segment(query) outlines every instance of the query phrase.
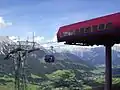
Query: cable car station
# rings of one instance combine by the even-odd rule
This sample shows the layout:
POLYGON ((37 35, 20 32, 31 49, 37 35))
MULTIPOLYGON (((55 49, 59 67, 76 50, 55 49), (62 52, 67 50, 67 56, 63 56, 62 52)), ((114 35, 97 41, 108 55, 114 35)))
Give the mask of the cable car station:
POLYGON ((116 13, 100 17, 94 19, 88 20, 81 22, 75 23, 73 24, 60 27, 60 28, 57 33, 57 38, 58 42, 65 42, 65 44, 72 45, 91 46, 96 45, 104 45, 106 50, 106 59, 105 63, 106 67, 105 72, 105 89, 103 90, 112 90, 112 68, 111 51, 111 47, 115 44, 119 44, 120 42, 120 12, 119 12, 117 13, 116 13))

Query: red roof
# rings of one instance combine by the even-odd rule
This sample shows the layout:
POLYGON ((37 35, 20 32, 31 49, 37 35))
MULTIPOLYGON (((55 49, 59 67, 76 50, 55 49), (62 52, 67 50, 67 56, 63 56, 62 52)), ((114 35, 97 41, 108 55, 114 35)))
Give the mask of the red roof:
POLYGON ((108 15, 96 18, 84 21, 75 23, 73 24, 68 25, 60 27, 59 32, 62 32, 72 30, 79 29, 80 27, 84 27, 85 25, 85 27, 98 24, 102 23, 111 22, 115 22, 119 20, 120 21, 118 18, 120 18, 120 12, 117 13, 108 15))

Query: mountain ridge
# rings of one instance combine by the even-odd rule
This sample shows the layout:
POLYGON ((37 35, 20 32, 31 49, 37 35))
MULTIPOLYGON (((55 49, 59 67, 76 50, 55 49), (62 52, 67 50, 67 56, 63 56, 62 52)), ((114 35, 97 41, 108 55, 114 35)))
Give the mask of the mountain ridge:
MULTIPOLYGON (((54 63, 50 63, 50 64, 45 62, 44 60, 44 56, 52 53, 52 51, 50 50, 44 49, 46 48, 39 46, 35 46, 40 48, 40 50, 39 51, 35 51, 35 52, 28 55, 27 62, 29 67, 30 67, 29 71, 33 74, 37 74, 38 75, 43 74, 43 75, 47 73, 50 73, 57 70, 66 69, 83 69, 87 71, 88 70, 92 69, 94 67, 88 64, 90 63, 87 63, 87 62, 83 60, 79 57, 69 52, 62 52, 60 53, 56 51, 52 54, 55 56, 55 61, 54 63)), ((12 49, 16 47, 13 46, 12 48, 11 44, 15 44, 16 46, 16 43, 11 41, 9 43, 9 39, 8 37, 4 37, 6 38, 4 42, 4 39, 1 43, 1 47, 0 48, 2 48, 2 52, 4 52, 0 54, 0 63, 3 67, 4 65, 4 70, 2 70, 8 73, 13 73, 14 70, 13 70, 14 65, 12 60, 4 60, 5 54, 9 52, 11 47, 12 49)))

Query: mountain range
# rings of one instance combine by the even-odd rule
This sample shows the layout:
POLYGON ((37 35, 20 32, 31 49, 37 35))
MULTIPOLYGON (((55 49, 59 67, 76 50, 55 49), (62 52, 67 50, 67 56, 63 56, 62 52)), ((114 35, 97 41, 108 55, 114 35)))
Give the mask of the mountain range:
MULTIPOLYGON (((76 46, 78 47, 69 48, 68 50, 66 49, 65 48, 60 50, 60 47, 59 50, 55 48, 54 49, 55 52, 53 54, 55 57, 55 62, 53 63, 46 63, 44 60, 44 56, 52 53, 52 51, 45 48, 41 46, 37 45, 40 49, 39 51, 35 51, 34 53, 29 54, 27 61, 27 62, 31 69, 30 68, 31 73, 38 74, 43 74, 50 73, 57 70, 64 69, 83 69, 87 71, 93 68, 95 64, 96 65, 104 65, 105 61, 105 48, 101 46, 102 47, 96 47, 92 48, 82 47, 76 46)), ((12 48, 14 48, 9 45, 17 43, 9 39, 9 37, 1 36, 0 37, 0 65, 2 65, 2 67, 7 67, 3 70, 9 73, 11 73, 13 70, 13 61, 11 60, 4 60, 6 53, 8 53, 10 47, 12 48)), ((120 58, 119 50, 112 49, 113 61, 113 65, 119 65, 120 63, 119 57, 120 58)))
MULTIPOLYGON (((101 46, 102 47, 88 48, 84 49, 84 51, 78 51, 80 52, 76 51, 78 52, 74 51, 73 53, 79 57, 83 60, 84 60, 92 64, 93 65, 102 65, 100 64, 104 65, 105 63, 105 55, 106 57, 105 52, 105 47, 101 46)), ((120 52, 117 48, 117 51, 115 46, 113 49, 112 47, 112 61, 113 65, 119 65, 120 63, 120 52)))
MULTIPOLYGON (((36 51, 28 55, 27 62, 28 66, 26 67, 29 67, 28 71, 29 71, 33 74, 41 75, 48 74, 57 70, 68 69, 85 69, 83 70, 88 71, 92 69, 94 67, 76 55, 71 53, 68 51, 63 52, 59 52, 55 51, 53 54, 55 58, 55 62, 53 63, 46 63, 44 60, 45 55, 48 55, 52 53, 52 51, 50 50, 48 50, 43 47, 39 45, 35 46, 40 48, 40 50, 38 51, 36 51)), ((9 49, 12 49, 16 47, 11 45, 13 45, 13 44, 17 45, 17 43, 12 41, 12 40, 9 39, 9 37, 1 36, 0 39, 0 70, 8 73, 13 73, 14 69, 13 67, 14 67, 13 61, 12 59, 6 60, 4 60, 5 55, 11 50, 9 49)), ((30 46, 28 47, 33 47, 31 46, 30 46)))

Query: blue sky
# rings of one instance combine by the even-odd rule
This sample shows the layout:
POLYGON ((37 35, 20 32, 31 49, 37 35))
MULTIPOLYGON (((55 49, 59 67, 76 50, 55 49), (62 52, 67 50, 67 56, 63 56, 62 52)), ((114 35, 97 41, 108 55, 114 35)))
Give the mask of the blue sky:
POLYGON ((36 34, 36 36, 44 37, 45 40, 51 40, 54 38, 55 34, 59 28, 60 26, 73 23, 84 20, 90 19, 96 17, 105 15, 113 13, 118 12, 120 11, 120 0, 0 0, 0 17, 2 17, 5 22, 11 22, 12 24, 11 26, 3 28, 0 28, 0 33, 1 35, 16 36, 26 37, 31 32, 35 32, 36 34))

